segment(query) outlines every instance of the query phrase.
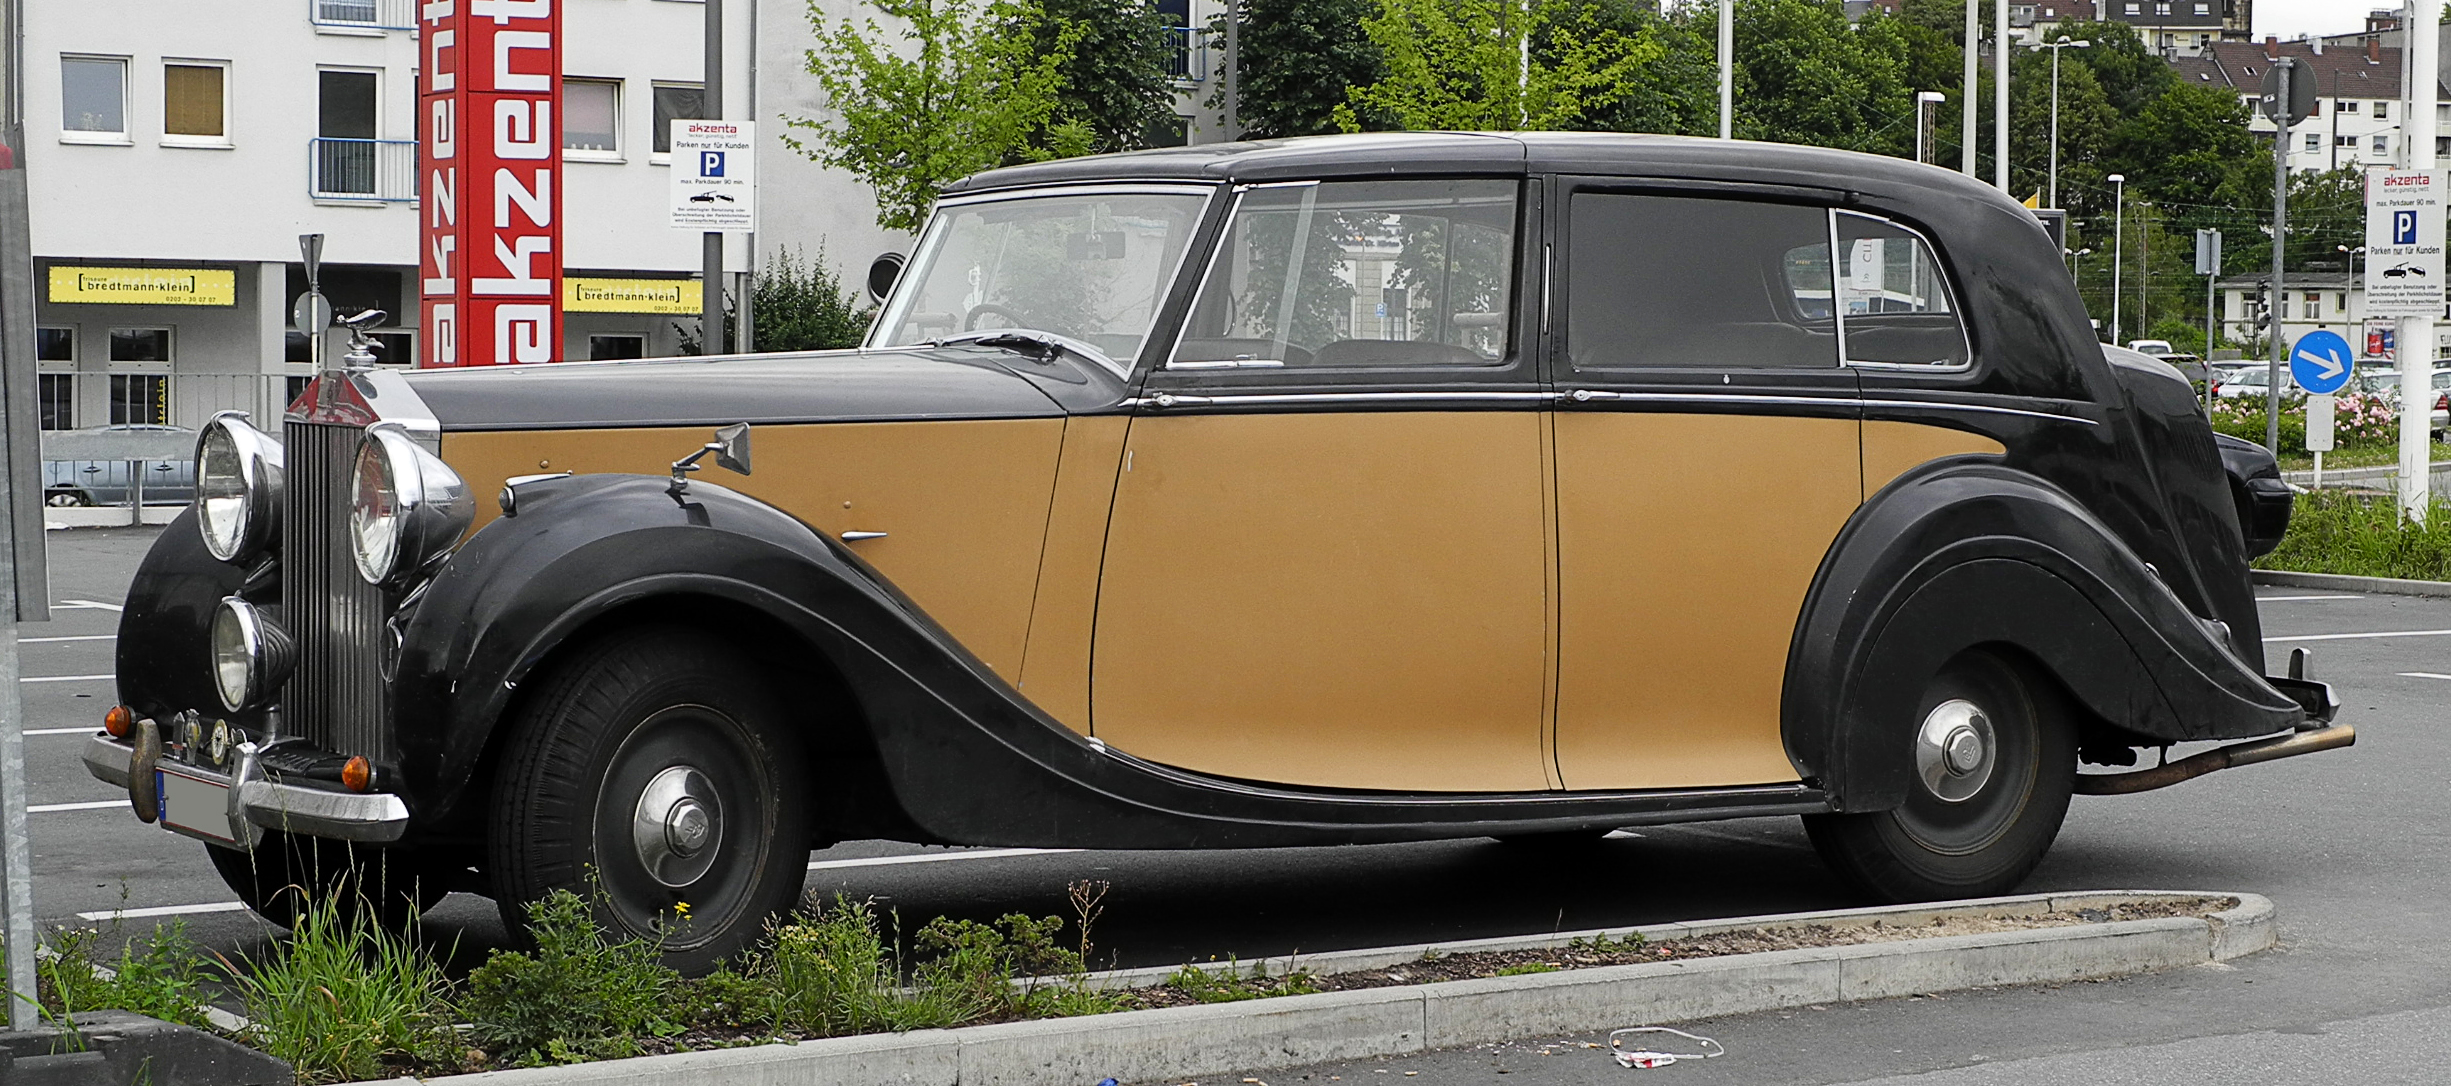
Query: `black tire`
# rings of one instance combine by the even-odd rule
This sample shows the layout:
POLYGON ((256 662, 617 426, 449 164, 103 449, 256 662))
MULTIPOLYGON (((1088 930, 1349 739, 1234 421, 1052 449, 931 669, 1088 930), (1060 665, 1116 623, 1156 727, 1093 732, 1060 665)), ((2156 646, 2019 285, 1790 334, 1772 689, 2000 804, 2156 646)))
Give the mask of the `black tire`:
POLYGON ((73 489, 56 489, 47 492, 45 499, 47 505, 54 508, 86 507, 95 504, 90 496, 81 491, 73 489))
POLYGON ((761 676, 734 650, 697 631, 668 627, 623 629, 583 647, 542 678, 511 719, 495 796, 489 853, 499 906, 510 931, 524 932, 526 904, 563 889, 585 898, 611 933, 660 941, 666 963, 691 975, 705 973, 762 935, 769 918, 793 906, 802 888, 810 838, 809 809, 785 778, 806 766, 801 744, 761 676))
POLYGON ((2000 656, 1977 650, 1952 659, 1927 685, 1916 712, 1917 739, 1911 741, 1907 756, 1923 758, 1911 768, 1906 802, 1883 812, 1806 816, 1805 826, 1818 854, 1849 885, 1873 901, 1896 903, 2006 894, 2020 884, 2046 854, 2064 819, 2073 790, 2075 739, 2069 715, 2051 687, 2000 656), (1943 749, 1936 757, 1919 737, 1928 727, 1950 737, 1959 725, 1991 731, 1988 772, 1961 771, 1943 749), (1973 705, 1980 727, 1959 706, 1973 705))
POLYGON ((447 877, 414 852, 268 831, 256 850, 248 852, 207 845, 207 852, 216 871, 248 907, 271 922, 294 929, 301 911, 315 901, 334 901, 337 919, 345 925, 362 920, 395 932, 404 931, 447 893, 447 877))

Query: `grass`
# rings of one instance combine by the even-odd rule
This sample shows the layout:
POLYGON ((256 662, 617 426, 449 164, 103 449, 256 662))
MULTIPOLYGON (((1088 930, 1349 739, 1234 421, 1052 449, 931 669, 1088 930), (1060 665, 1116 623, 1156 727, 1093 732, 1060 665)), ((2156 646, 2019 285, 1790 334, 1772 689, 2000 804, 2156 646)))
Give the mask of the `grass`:
MULTIPOLYGON (((2397 444, 2368 444, 2355 447, 2342 448, 2326 453, 2324 466, 2327 471, 2352 468, 2396 466, 2398 462, 2397 444)), ((2286 444, 2278 461, 2283 471, 2305 471, 2313 468, 2313 455, 2302 450, 2293 451, 2286 444)), ((2451 443, 2434 442, 2429 457, 2435 463, 2451 461, 2451 443)), ((2260 434, 2251 439, 2260 444, 2263 438, 2260 434)))
POLYGON ((2298 494, 2287 534, 2278 548, 2254 563, 2258 568, 2344 575, 2451 581, 2451 504, 2435 498, 2424 527, 2404 522, 2391 498, 2351 491, 2319 490, 2298 494))
POLYGON ((250 1025, 242 1039, 292 1065, 302 1083, 325 1083, 386 1077, 407 1069, 457 1065, 459 1048, 449 1017, 448 982, 433 959, 403 936, 387 932, 352 911, 348 918, 328 899, 304 909, 288 939, 274 945, 263 957, 242 965, 224 962, 244 1000, 250 1025))
POLYGON ((188 936, 184 920, 175 920, 124 946, 115 960, 97 963, 93 949, 104 933, 92 928, 66 928, 53 932, 46 942, 52 953, 38 961, 38 981, 42 1008, 47 1015, 61 1019, 86 1010, 119 1009, 196 1027, 208 1027, 201 996, 212 971, 209 960, 188 936))
POLYGON ((1267 975, 1265 963, 1254 963, 1246 973, 1235 960, 1229 960, 1223 967, 1205 968, 1189 965, 1180 968, 1164 982, 1168 986, 1199 1003, 1232 1002, 1281 996, 1310 994, 1321 991, 1310 973, 1299 969, 1273 978, 1267 975))

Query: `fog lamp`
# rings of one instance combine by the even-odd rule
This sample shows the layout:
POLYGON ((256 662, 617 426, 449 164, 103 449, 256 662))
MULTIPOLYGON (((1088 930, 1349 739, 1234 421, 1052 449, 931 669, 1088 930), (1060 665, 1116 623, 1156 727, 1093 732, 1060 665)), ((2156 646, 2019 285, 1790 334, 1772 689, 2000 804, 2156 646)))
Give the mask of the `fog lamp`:
POLYGON ((211 626, 210 641, 217 690, 225 708, 235 713, 263 701, 287 679, 295 663, 294 643, 284 630, 254 606, 236 597, 227 597, 218 606, 211 626))

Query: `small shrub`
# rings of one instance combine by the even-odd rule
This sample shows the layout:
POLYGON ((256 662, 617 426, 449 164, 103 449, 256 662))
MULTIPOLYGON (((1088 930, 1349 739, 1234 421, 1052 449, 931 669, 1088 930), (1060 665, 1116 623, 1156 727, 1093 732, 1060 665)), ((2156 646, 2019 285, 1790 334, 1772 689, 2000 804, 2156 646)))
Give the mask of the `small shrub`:
POLYGON ((118 1009, 201 1028, 209 1028, 200 991, 208 975, 204 952, 188 937, 184 920, 176 920, 123 947, 117 959, 100 968, 93 959, 93 945, 102 933, 92 929, 61 929, 48 940, 54 955, 38 963, 38 975, 45 1012, 62 1016, 91 1010, 118 1009))
POLYGON ((535 952, 497 951, 469 975, 460 1009, 480 1042, 499 1049, 505 1059, 522 1065, 616 1058, 639 1054, 641 1037, 670 1036, 683 1028, 666 1013, 682 978, 660 962, 660 947, 643 939, 609 940, 582 899, 566 890, 528 905, 528 929, 535 952))
POLYGON ((798 915, 776 930, 771 965, 776 992, 774 1018, 778 1026, 817 1036, 833 1036, 903 1027, 897 963, 880 932, 875 914, 868 904, 838 898, 831 909, 798 915))
POLYGON ((1315 993, 1320 990, 1307 970, 1295 970, 1278 977, 1268 977, 1264 963, 1255 963, 1246 975, 1235 962, 1231 960, 1223 969, 1202 969, 1188 964, 1180 968, 1164 983, 1200 1003, 1215 1003, 1315 993))
POLYGON ((705 977, 683 981, 673 1001, 682 1024, 689 1028, 735 1032, 771 1029, 776 1020, 780 990, 771 973, 742 971, 727 963, 705 977))
POLYGON ((405 938, 358 919, 344 922, 335 904, 326 899, 302 910, 290 938, 244 969, 231 968, 251 1022, 246 1041, 292 1064, 303 1083, 336 1082, 384 1077, 406 1067, 449 1062, 458 1050, 447 1016, 447 982, 440 968, 405 938))
POLYGON ((1055 944, 1065 925, 1057 916, 1034 919, 1022 914, 1008 914, 994 924, 937 918, 918 932, 918 945, 933 956, 916 969, 916 999, 963 1022, 989 1016, 1033 1016, 1052 1013, 1044 1008, 1062 984, 1016 983, 1044 978, 1080 976, 1085 970, 1078 952, 1055 944))

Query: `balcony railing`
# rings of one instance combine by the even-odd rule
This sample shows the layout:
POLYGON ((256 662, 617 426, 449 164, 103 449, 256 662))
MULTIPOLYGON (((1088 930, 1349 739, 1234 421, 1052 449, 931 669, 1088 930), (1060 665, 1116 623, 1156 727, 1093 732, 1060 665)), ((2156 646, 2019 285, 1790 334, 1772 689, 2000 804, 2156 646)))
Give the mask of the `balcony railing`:
POLYGON ((407 140, 381 140, 326 137, 310 140, 310 191, 316 199, 404 202, 416 199, 417 143, 407 140))
POLYGON ((1186 83, 1203 82, 1210 75, 1207 54, 1207 34, 1204 27, 1168 27, 1168 32, 1172 39, 1172 51, 1169 75, 1174 81, 1186 83))
POLYGON ((414 28, 416 24, 412 0, 308 0, 310 8, 310 22, 320 26, 335 26, 385 30, 414 28))

